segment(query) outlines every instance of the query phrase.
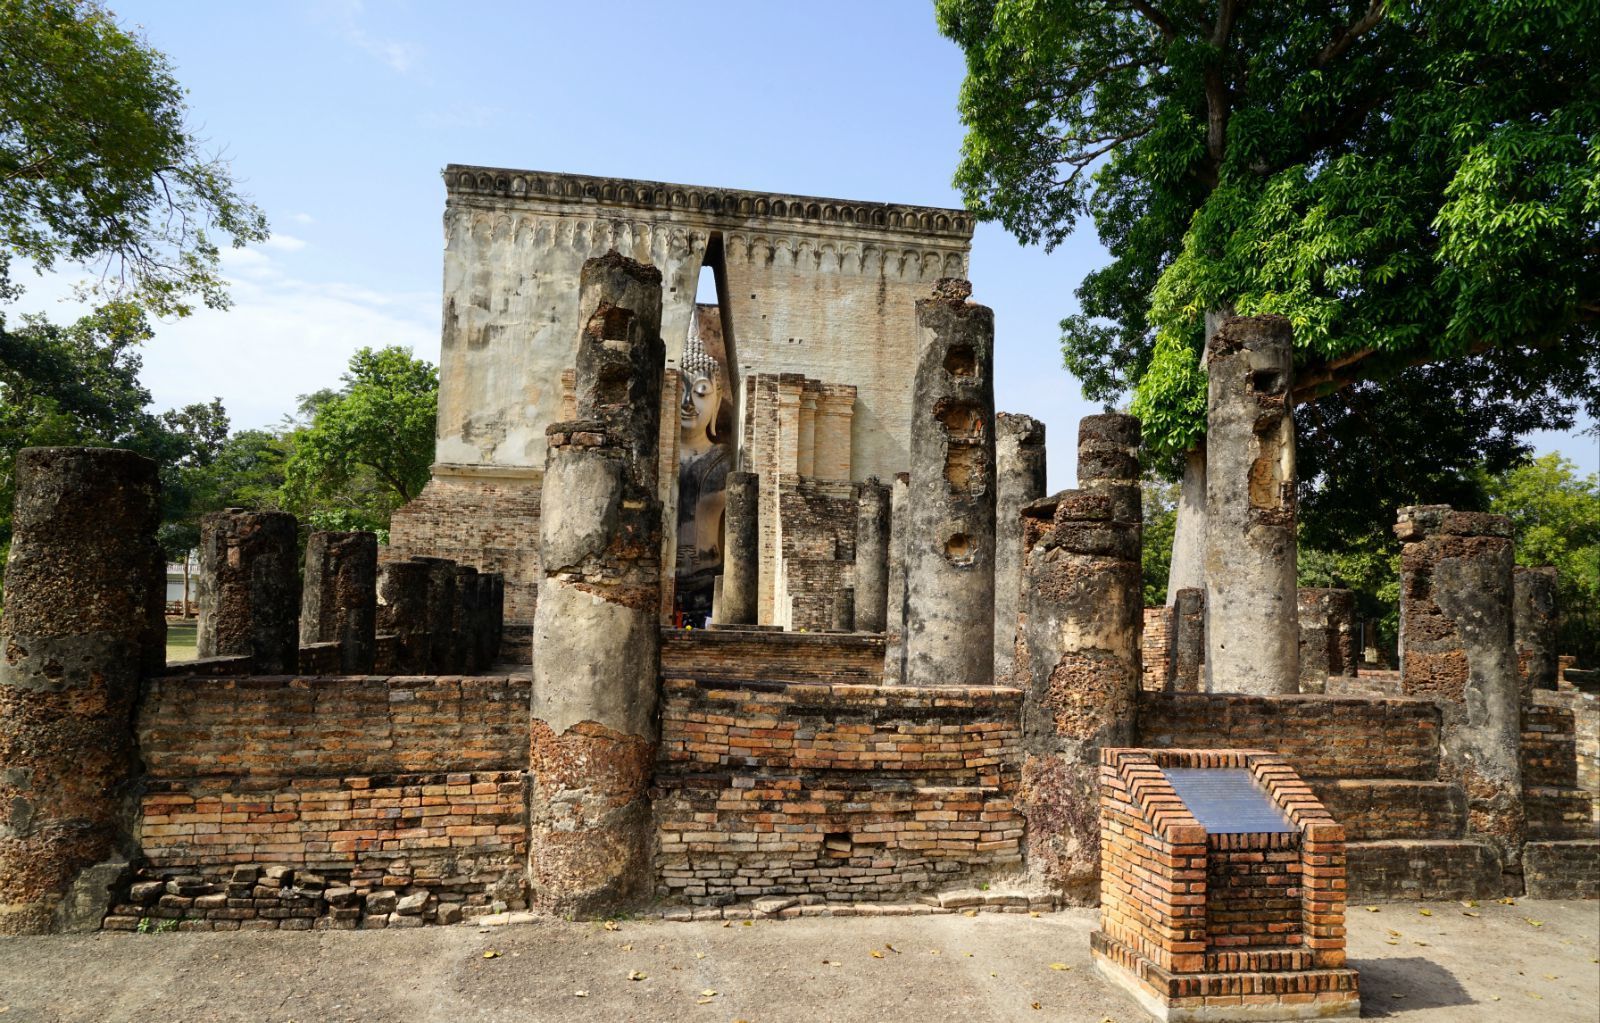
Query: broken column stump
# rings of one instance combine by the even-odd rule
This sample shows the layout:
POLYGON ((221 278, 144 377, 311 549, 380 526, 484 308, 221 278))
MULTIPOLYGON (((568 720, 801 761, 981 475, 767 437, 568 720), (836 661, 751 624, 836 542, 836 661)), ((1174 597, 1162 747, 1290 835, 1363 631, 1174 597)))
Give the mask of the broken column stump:
POLYGON ((856 540, 854 569, 853 626, 856 631, 884 632, 887 626, 890 516, 891 489, 874 477, 870 477, 859 485, 856 501, 856 540))
POLYGON ((1297 594, 1297 615, 1300 638, 1299 649, 1300 692, 1325 693, 1329 677, 1355 677, 1357 673, 1355 642, 1355 594, 1352 590, 1337 588, 1300 588, 1297 594))
POLYGON ((428 614, 428 592, 431 567, 421 561, 398 561, 384 564, 379 571, 377 586, 377 628, 379 632, 396 636, 394 672, 399 675, 420 675, 429 672, 431 656, 431 639, 428 614))
POLYGON ((888 544, 887 592, 888 596, 885 639, 884 685, 905 684, 904 638, 907 616, 906 543, 909 490, 909 473, 902 472, 896 475, 890 487, 890 532, 888 544))
POLYGON ((345 532, 313 531, 307 539, 300 621, 300 646, 336 641, 340 648, 340 671, 345 674, 372 674, 376 656, 376 610, 377 542, 375 533, 365 531, 345 532))
POLYGON ((428 566, 428 583, 426 605, 427 632, 429 639, 429 674, 459 674, 461 668, 457 660, 454 636, 455 608, 459 598, 456 589, 456 564, 453 560, 431 556, 416 556, 411 560, 428 566))
POLYGON ((1558 572, 1553 566, 1519 567, 1514 568, 1514 635, 1520 686, 1524 702, 1530 701, 1533 690, 1556 690, 1559 672, 1558 651, 1559 615, 1557 597, 1558 572))
POLYGON ((202 516, 199 555, 197 654, 199 658, 249 656, 252 660, 252 672, 261 675, 292 674, 298 670, 300 593, 296 518, 288 513, 231 508, 202 516))
POLYGON ((748 625, 757 623, 759 589, 758 574, 760 553, 759 530, 759 474, 750 472, 730 472, 727 477, 725 492, 725 546, 723 558, 723 582, 718 624, 748 625))
POLYGON ((1177 591, 1173 604, 1173 690, 1180 692, 1198 692, 1202 690, 1205 649, 1205 591, 1200 588, 1184 588, 1177 591))
POLYGON ((1100 829, 1096 791, 1101 750, 1133 741, 1136 696, 1140 685, 1141 573, 1137 524, 1115 520, 1112 498, 1104 494, 1071 489, 1023 509, 1025 555, 1014 681, 1024 690, 1021 807, 1026 819, 1029 869, 1048 887, 1077 904, 1091 904, 1099 883, 1100 829))
POLYGON ((1023 531, 1021 515, 1022 508, 1046 495, 1046 457, 1044 424, 1029 416, 1002 412, 996 416, 996 499, 994 629, 994 675, 997 683, 1009 684, 1014 662, 1023 560, 1023 531))
POLYGON ((540 555, 543 572, 534 624, 529 791, 529 879, 536 905, 551 912, 584 916, 610 912, 649 895, 651 888, 652 809, 649 794, 657 740, 655 709, 660 658, 661 506, 656 496, 654 446, 640 447, 640 438, 657 435, 664 349, 660 336, 661 276, 656 269, 612 253, 585 263, 581 278, 577 391, 579 420, 553 424, 547 429, 548 446, 541 502, 540 555))
POLYGON ((1299 691, 1297 603, 1296 471, 1291 397, 1292 333, 1288 320, 1279 316, 1229 317, 1211 337, 1207 344, 1208 408, 1206 484, 1207 502, 1206 576, 1207 652, 1205 666, 1208 691, 1283 695, 1299 691))
POLYGON ((1141 422, 1135 415, 1114 412, 1087 416, 1080 419, 1077 470, 1080 489, 1106 494, 1112 501, 1113 514, 1116 520, 1138 524, 1142 535, 1142 493, 1140 485, 1141 471, 1138 456, 1142 438, 1141 422))
POLYGON ((1468 793, 1468 833, 1496 845, 1508 874, 1517 872, 1526 827, 1521 776, 1521 701, 1513 634, 1513 549, 1511 520, 1503 516, 1455 511, 1444 505, 1401 507, 1395 531, 1402 544, 1400 614, 1401 685, 1403 695, 1433 699, 1443 710, 1441 774, 1444 780, 1458 782, 1468 793))
POLYGON ((934 297, 916 302, 920 349, 914 382, 906 566, 908 610, 904 641, 907 685, 980 685, 993 683, 995 471, 992 310, 967 300, 972 287, 965 280, 943 279, 936 284, 934 297))
POLYGON ((0 934, 34 934, 97 929, 131 848, 124 803, 137 769, 133 717, 142 672, 164 662, 164 560, 155 539, 160 518, 157 464, 127 450, 58 447, 24 449, 17 454, 14 531, 4 579, 5 606, 0 621, 0 914, 0 934))
POLYGON ((1260 750, 1108 749, 1102 753, 1100 799, 1105 868, 1100 885, 1100 927, 1090 937, 1096 969, 1158 1019, 1176 1021, 1277 1020, 1352 1018, 1360 1016, 1359 977, 1345 965, 1345 833, 1284 759, 1260 750))

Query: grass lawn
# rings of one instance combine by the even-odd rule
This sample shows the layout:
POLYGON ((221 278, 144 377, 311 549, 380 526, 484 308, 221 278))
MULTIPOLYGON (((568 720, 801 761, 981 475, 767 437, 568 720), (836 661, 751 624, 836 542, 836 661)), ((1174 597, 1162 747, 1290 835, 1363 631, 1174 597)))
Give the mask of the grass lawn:
POLYGON ((166 658, 168 662, 192 660, 196 658, 196 641, 197 623, 193 619, 180 622, 169 621, 167 625, 166 644, 166 658))

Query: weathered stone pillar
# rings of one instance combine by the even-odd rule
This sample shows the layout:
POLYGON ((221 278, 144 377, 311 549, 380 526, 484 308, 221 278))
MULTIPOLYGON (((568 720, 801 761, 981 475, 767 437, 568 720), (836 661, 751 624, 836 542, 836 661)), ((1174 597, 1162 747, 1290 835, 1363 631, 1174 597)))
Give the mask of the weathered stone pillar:
POLYGON ((1141 472, 1138 455, 1142 440, 1141 421, 1134 415, 1113 412, 1082 417, 1079 426, 1077 469, 1079 487, 1083 490, 1105 494, 1111 499, 1115 521, 1139 524, 1142 535, 1142 493, 1140 484, 1141 472))
POLYGON ((1023 547, 1022 508, 1045 496, 1046 474, 1045 425, 1030 416, 1001 412, 996 415, 996 505, 994 627, 994 677, 997 684, 1007 684, 1013 668, 1022 575, 1023 547))
POLYGON ((305 646, 321 642, 339 642, 341 672, 347 674, 371 674, 375 663, 377 540, 374 532, 315 532, 308 537, 303 580, 299 644, 305 646))
POLYGON ((1299 692, 1296 563, 1296 482, 1293 425, 1290 405, 1292 331, 1286 318, 1275 316, 1227 318, 1208 342, 1208 427, 1206 440, 1207 536, 1206 546, 1207 636, 1206 676, 1208 691, 1267 694, 1299 692))
POLYGON ((1402 543, 1400 622, 1401 684, 1404 695, 1434 699, 1443 709, 1441 774, 1461 784, 1467 793, 1470 833, 1496 843, 1508 868, 1516 869, 1525 830, 1520 761, 1520 692, 1513 635, 1514 555, 1510 519, 1492 514, 1456 512, 1445 505, 1401 507, 1395 531, 1402 543))
POLYGON ((1533 689, 1556 690, 1559 671, 1558 648, 1559 611, 1557 597, 1558 571, 1552 566, 1516 567, 1514 571, 1514 631, 1520 687, 1524 702, 1530 700, 1533 689))
POLYGON ((831 630, 837 632, 855 632, 855 593, 853 587, 841 587, 835 592, 831 615, 831 630))
POLYGON ((899 685, 905 682, 904 638, 907 618, 906 541, 909 494, 909 472, 897 473, 890 489, 890 531, 888 549, 887 591, 888 599, 886 618, 884 684, 899 685))
POLYGON ((125 868, 129 842, 123 804, 137 768, 132 720, 142 672, 164 659, 164 564, 155 536, 160 519, 157 465, 129 451, 97 448, 28 448, 17 453, 12 546, 4 577, 5 607, 0 622, 0 862, 0 935, 97 929, 110 899, 109 887, 125 868))
POLYGON ((1329 676, 1354 677, 1357 673, 1355 642, 1355 594, 1348 589, 1330 588, 1300 588, 1297 593, 1297 615, 1300 638, 1299 647, 1300 692, 1324 693, 1329 676))
POLYGON ((657 270, 612 253, 584 264, 580 300, 583 326, 578 363, 578 412, 585 419, 550 425, 541 508, 540 549, 543 572, 534 626, 530 742, 529 877, 536 904, 547 911, 585 916, 605 912, 647 896, 651 887, 652 816, 649 794, 656 744, 655 702, 658 685, 661 512, 654 480, 654 453, 640 450, 634 438, 656 434, 664 348, 660 337, 661 277, 657 270))
POLYGON ((1174 601, 1173 636, 1174 665, 1173 688, 1179 692, 1200 692, 1202 687, 1205 646, 1205 590, 1198 588, 1185 588, 1178 590, 1174 601))
POLYGON ((296 519, 289 513, 231 508, 202 516, 199 559, 197 657, 251 656, 254 674, 295 674, 298 667, 298 614, 300 603, 296 519))
POLYGON ((942 279, 935 285, 934 297, 916 302, 920 349, 914 383, 910 448, 911 476, 908 503, 907 562, 908 614, 905 635, 906 681, 913 685, 980 685, 993 683, 995 495, 995 461, 993 370, 993 314, 989 308, 966 300, 972 288, 966 280, 942 279))
POLYGON ((1130 745, 1134 740, 1135 708, 1141 673, 1139 642, 1143 611, 1137 523, 1116 520, 1112 498, 1105 494, 1070 489, 1023 509, 1025 556, 1017 655, 1013 679, 1024 688, 1023 737, 1024 757, 1020 801, 1027 823, 1029 869, 1038 879, 1073 902, 1091 903, 1098 892, 1100 850, 1097 789, 1101 748, 1130 745))
POLYGON ((755 624, 758 619, 760 543, 759 534, 759 474, 751 472, 730 472, 725 483, 725 525, 722 596, 718 624, 755 624))
POLYGON ((486 672, 494 659, 492 632, 493 596, 495 580, 491 574, 480 572, 476 578, 476 586, 473 633, 475 671, 480 674, 486 672))
POLYGON ((503 573, 494 573, 493 580, 491 615, 491 665, 499 662, 502 650, 504 629, 505 578, 503 573))
POLYGON ((429 639, 429 673, 437 675, 457 674, 462 670, 456 655, 454 635, 455 608, 458 601, 456 564, 453 560, 430 556, 416 556, 413 560, 428 566, 428 580, 426 620, 429 639))
POLYGON ((451 656, 454 666, 452 671, 470 675, 480 669, 477 663, 478 648, 474 640, 474 632, 478 617, 477 568, 459 563, 454 566, 456 599, 451 610, 451 656))
POLYGON ((385 564, 380 568, 377 581, 377 630, 395 636, 395 673, 399 675, 422 675, 429 671, 431 660, 431 637, 429 632, 428 599, 431 565, 418 561, 399 561, 385 564))
POLYGON ((859 485, 857 500, 854 594, 854 628, 858 631, 878 633, 887 630, 891 488, 873 476, 859 485))

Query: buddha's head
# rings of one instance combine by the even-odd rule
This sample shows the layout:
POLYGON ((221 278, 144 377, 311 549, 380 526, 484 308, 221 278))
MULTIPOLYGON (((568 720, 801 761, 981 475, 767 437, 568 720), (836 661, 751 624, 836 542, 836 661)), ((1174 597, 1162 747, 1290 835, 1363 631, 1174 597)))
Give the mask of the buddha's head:
POLYGON ((691 336, 686 344, 680 368, 681 389, 680 402, 680 450, 702 450, 717 441, 717 420, 723 400, 722 370, 716 360, 704 350, 697 337, 691 336))

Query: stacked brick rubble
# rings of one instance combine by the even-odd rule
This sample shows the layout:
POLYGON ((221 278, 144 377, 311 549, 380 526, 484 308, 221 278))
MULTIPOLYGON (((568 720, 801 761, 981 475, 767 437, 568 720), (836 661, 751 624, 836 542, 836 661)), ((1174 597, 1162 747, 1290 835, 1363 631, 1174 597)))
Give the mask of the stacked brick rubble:
POLYGON ((661 524, 656 458, 664 352, 660 336, 661 278, 659 271, 614 253, 585 262, 580 287, 581 324, 576 375, 578 419, 548 427, 539 556, 545 573, 535 614, 532 713, 530 733, 529 879, 540 908, 578 915, 609 911, 647 895, 650 889, 650 781, 656 746, 655 702, 658 683, 661 524))
POLYGON ((1502 516, 1452 511, 1447 505, 1402 507, 1395 530, 1402 542, 1400 628, 1402 688, 1406 695, 1433 699, 1443 708, 1443 778, 1460 783, 1467 793, 1471 833, 1496 845, 1508 872, 1516 872, 1525 828, 1520 757, 1520 693, 1512 631, 1513 553, 1511 521, 1502 516))
POLYGON ((1023 509, 1025 557, 1014 677, 1024 690, 1022 806, 1028 820, 1029 871, 1049 888, 1071 901, 1091 903, 1097 889, 1100 832, 1095 794, 1101 748, 1131 744, 1140 675, 1139 633, 1142 616, 1138 523, 1118 520, 1111 495, 1080 490, 1063 492, 1023 509))
POLYGON ((159 665, 164 657, 163 563, 154 537, 159 518, 156 464, 129 451, 85 448, 28 448, 17 454, 12 546, 5 568, 5 605, 0 630, 0 799, 6 814, 0 833, 0 934, 35 934, 61 930, 92 930, 100 924, 112 884, 124 869, 131 849, 123 803, 134 783, 137 763, 130 721, 139 695, 140 674, 159 665))
POLYGON ((263 674, 292 673, 298 668, 299 641, 298 614, 300 603, 296 519, 283 512, 261 512, 232 508, 202 516, 199 555, 197 654, 199 658, 250 656, 252 671, 263 674))
POLYGON ((333 641, 339 645, 339 673, 366 674, 374 671, 376 652, 377 603, 376 599, 377 541, 372 532, 334 532, 314 531, 307 540, 302 601, 300 613, 300 646, 333 641))
POLYGON ((916 302, 920 349, 915 376, 906 536, 907 619, 904 640, 907 685, 967 685, 993 683, 993 617, 995 570, 995 452, 993 371, 993 315, 990 309, 967 300, 972 288, 966 281, 945 279, 936 283, 934 297, 916 302))
POLYGON ((1001 412, 996 418, 996 526, 994 620, 994 676, 997 683, 1008 683, 1014 666, 1018 611, 1022 580, 1023 544, 1022 508, 1046 496, 1046 457, 1044 424, 1029 416, 1001 412))
POLYGON ((1172 605, 1144 608, 1141 638, 1141 688, 1150 691, 1165 691, 1171 689, 1173 677, 1173 637, 1172 623, 1174 614, 1172 605))
POLYGON ((1286 693, 1299 691, 1296 579, 1296 483, 1293 423, 1290 401, 1292 368, 1291 327, 1282 316, 1227 318, 1207 342, 1208 418, 1206 441, 1206 689, 1217 692, 1286 693))
POLYGON ((1345 966, 1344 832, 1282 758, 1258 751, 1107 749, 1102 754, 1100 797, 1105 863, 1100 886, 1101 926, 1090 938, 1097 968, 1159 1019, 1303 1019, 1359 1016, 1358 977, 1345 966), (1210 833, 1188 809, 1163 772, 1164 768, 1244 769, 1292 828, 1281 832, 1210 833))

